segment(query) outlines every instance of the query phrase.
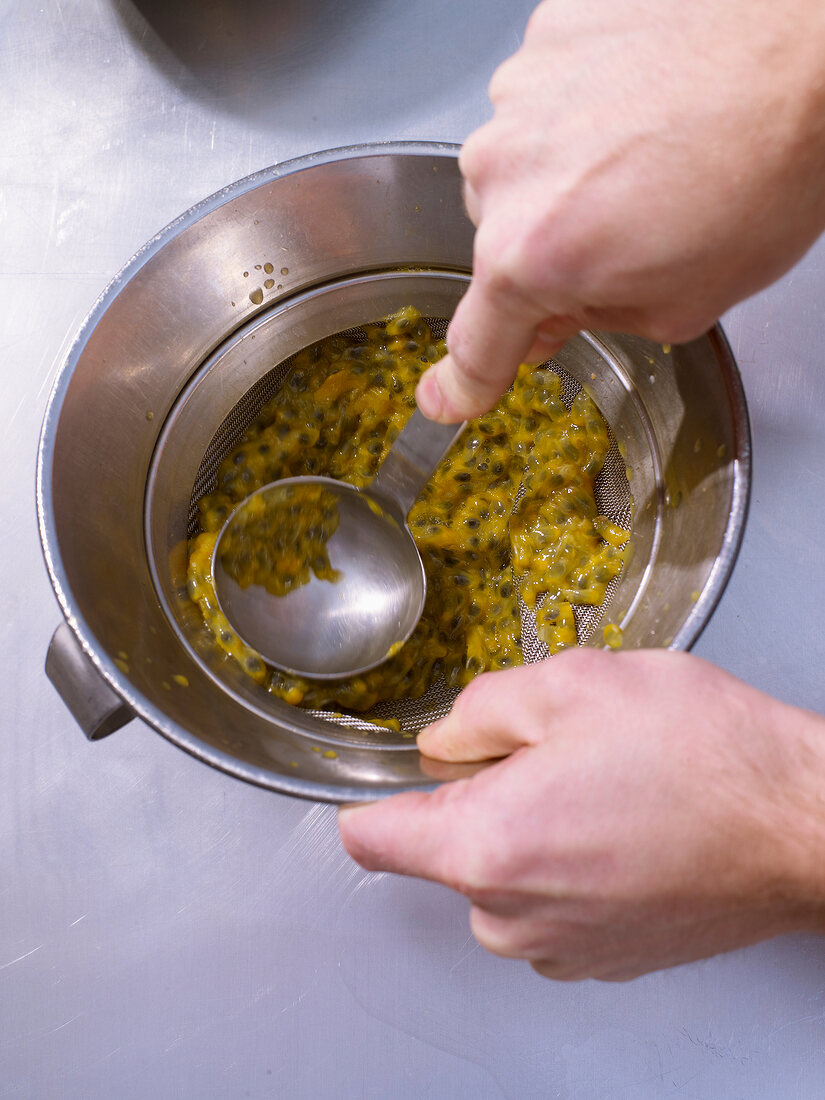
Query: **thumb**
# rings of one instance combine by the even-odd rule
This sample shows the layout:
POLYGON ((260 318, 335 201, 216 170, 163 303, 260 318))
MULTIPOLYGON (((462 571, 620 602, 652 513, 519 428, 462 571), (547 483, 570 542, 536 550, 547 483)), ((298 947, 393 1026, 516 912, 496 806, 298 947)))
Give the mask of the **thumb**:
POLYGON ((538 743, 542 738, 553 708, 547 701, 535 666, 521 666, 511 669, 485 673, 474 680, 457 698, 447 716, 432 724, 419 733, 416 744, 423 755, 443 761, 462 762, 477 762, 508 756, 521 747, 538 743))
POLYGON ((457 307, 447 334, 449 354, 435 364, 423 375, 416 392, 417 403, 426 417, 445 423, 455 423, 477 416, 491 409, 513 381, 519 366, 533 346, 537 327, 542 318, 525 307, 519 307, 492 293, 487 284, 475 277, 457 307))

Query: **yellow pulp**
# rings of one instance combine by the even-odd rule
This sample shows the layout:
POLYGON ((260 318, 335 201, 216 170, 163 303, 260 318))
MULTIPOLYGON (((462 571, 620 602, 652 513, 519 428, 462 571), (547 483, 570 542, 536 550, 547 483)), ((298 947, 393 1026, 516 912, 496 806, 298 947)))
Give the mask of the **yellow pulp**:
POLYGON ((338 527, 339 519, 336 497, 321 486, 310 484, 277 485, 250 496, 233 517, 221 542, 220 562, 228 574, 243 588, 258 584, 274 595, 282 596, 309 581, 311 572, 320 580, 336 581, 340 575, 330 564, 326 543, 338 527))
MULTIPOLYGON (((433 475, 409 514, 409 523, 424 561, 429 589, 424 613, 412 637, 381 666, 363 675, 334 682, 313 682, 271 669, 238 638, 218 608, 211 576, 211 553, 226 517, 240 501, 269 481, 316 473, 363 486, 369 482, 414 408, 414 389, 422 372, 445 352, 415 309, 406 308, 379 325, 368 326, 365 343, 334 336, 300 353, 286 382, 219 467, 216 490, 199 500, 201 531, 190 545, 188 589, 220 647, 269 691, 288 702, 314 708, 337 706, 356 711, 367 711, 379 701, 419 697, 438 676, 451 685, 463 685, 480 672, 522 663, 518 593, 536 616, 538 635, 554 653, 577 642, 572 604, 599 605, 609 582, 621 570, 628 533, 598 513, 593 488, 609 447, 606 424, 589 396, 580 391, 569 410, 562 404, 560 379, 552 370, 522 366, 512 388, 492 411, 473 421, 433 475), (526 490, 513 507, 520 484, 526 490)), ((313 565, 304 560, 289 563, 289 577, 313 565)))

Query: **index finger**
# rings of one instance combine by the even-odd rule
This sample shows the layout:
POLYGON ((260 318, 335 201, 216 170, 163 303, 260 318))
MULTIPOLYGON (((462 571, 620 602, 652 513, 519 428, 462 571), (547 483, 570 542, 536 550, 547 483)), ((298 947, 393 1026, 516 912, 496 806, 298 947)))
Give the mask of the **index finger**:
POLYGON ((532 347, 541 316, 527 307, 495 294, 487 282, 475 277, 457 307, 447 334, 448 354, 427 370, 419 383, 416 393, 418 404, 425 416, 446 423, 457 423, 488 411, 512 383, 519 366, 532 347))

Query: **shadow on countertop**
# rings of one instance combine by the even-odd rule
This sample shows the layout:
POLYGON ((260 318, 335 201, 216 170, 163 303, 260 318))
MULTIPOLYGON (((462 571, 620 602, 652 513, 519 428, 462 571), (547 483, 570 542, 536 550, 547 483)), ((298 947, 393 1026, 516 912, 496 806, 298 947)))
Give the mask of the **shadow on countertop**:
POLYGON ((404 123, 421 117, 423 110, 448 111, 471 95, 478 98, 481 112, 486 110, 485 88, 497 64, 516 49, 534 0, 477 6, 474 0, 445 4, 440 0, 296 0, 112 0, 117 13, 134 42, 167 77, 194 98, 258 124, 293 130, 327 117, 333 120, 371 118, 387 127, 388 136, 396 136, 404 123))

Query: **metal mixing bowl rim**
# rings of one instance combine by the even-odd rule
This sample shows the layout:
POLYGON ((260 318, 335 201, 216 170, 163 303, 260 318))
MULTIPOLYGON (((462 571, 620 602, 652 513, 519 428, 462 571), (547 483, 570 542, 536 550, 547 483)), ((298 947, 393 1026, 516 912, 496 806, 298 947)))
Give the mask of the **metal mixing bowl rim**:
MULTIPOLYGON (((58 545, 51 499, 52 473, 49 458, 53 450, 63 400, 75 368, 94 329, 122 289, 173 238, 206 215, 251 190, 304 169, 342 160, 395 154, 413 156, 458 155, 460 144, 419 141, 387 141, 334 148, 304 155, 261 170, 224 187, 188 209, 145 243, 111 280, 92 307, 74 339, 57 374, 46 407, 37 453, 36 499, 41 547, 54 592, 65 618, 90 662, 135 714, 164 737, 199 760, 223 772, 269 790, 318 801, 347 802, 390 796, 393 791, 320 783, 282 774, 273 776, 267 769, 243 762, 211 746, 169 718, 140 693, 100 647, 71 594, 58 545)), ((721 327, 717 325, 708 335, 718 350, 730 401, 736 442, 733 500, 722 547, 701 596, 669 647, 688 650, 695 643, 723 594, 741 545, 749 503, 751 478, 751 440, 749 419, 740 373, 721 327)), ((416 789, 433 789, 437 783, 421 783, 416 789)))

